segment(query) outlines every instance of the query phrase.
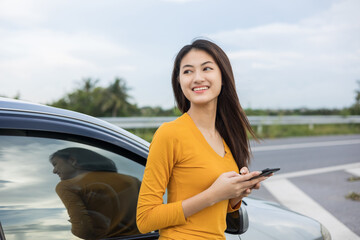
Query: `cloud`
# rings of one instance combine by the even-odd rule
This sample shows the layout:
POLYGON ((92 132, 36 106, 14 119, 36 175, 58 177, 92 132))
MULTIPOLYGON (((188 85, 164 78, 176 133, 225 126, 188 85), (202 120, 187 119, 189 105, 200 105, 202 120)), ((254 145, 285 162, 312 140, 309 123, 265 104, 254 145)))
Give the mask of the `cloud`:
POLYGON ((46 5, 46 0, 19 0, 15 1, 11 0, 2 0, 0 3, 0 20, 14 24, 18 25, 27 26, 45 21, 50 5, 46 5))
MULTIPOLYGON (((334 3, 331 8, 314 16, 306 18, 296 23, 273 23, 250 28, 241 28, 228 31, 222 31, 209 36, 214 40, 229 49, 228 54, 233 64, 234 71, 242 83, 240 90, 245 98, 248 103, 261 102, 274 106, 282 107, 291 106, 306 106, 319 107, 329 105, 338 107, 349 106, 353 99, 353 93, 355 86, 355 81, 360 75, 360 16, 357 11, 360 7, 360 2, 355 0, 348 0, 334 3), (268 92, 262 92, 262 96, 253 96, 243 90, 256 89, 260 90, 264 86, 268 86, 268 92), (344 90, 339 92, 339 87, 344 90)), ((252 90, 252 95, 256 95, 256 90, 252 90)), ((264 103, 261 107, 266 107, 264 103)))
MULTIPOLYGON (((81 78, 90 76, 93 77, 100 76, 107 72, 118 73, 131 72, 136 70, 136 66, 129 64, 126 60, 130 54, 130 50, 113 41, 105 37, 84 32, 75 33, 67 33, 45 29, 36 29, 11 31, 0 29, 0 53, 1 51, 0 62, 1 82, 12 81, 23 82, 21 88, 26 93, 26 91, 32 92, 37 90, 39 86, 43 86, 43 94, 38 96, 38 99, 32 99, 39 102, 45 102, 51 95, 59 98, 66 87, 71 86, 74 79, 80 80, 81 78), (59 88, 53 88, 49 81, 58 83, 59 88)), ((14 93, 16 89, 6 87, 6 84, 2 84, 2 88, 0 94, 6 95, 10 92, 14 93)))
POLYGON ((91 1, 69 1, 21 0, 17 1, 5 0, 0 2, 0 19, 2 23, 0 27, 0 82, 1 86, 0 95, 14 97, 19 90, 21 99, 44 103, 55 101, 73 90, 77 86, 73 83, 87 77, 101 79, 100 84, 104 86, 116 77, 121 77, 127 80, 132 89, 131 94, 139 105, 159 105, 171 108, 173 99, 169 79, 173 54, 187 41, 197 36, 205 36, 220 44, 229 55, 232 62, 236 78, 240 80, 241 95, 246 97, 245 101, 260 106, 278 104, 269 100, 269 88, 279 101, 279 106, 286 101, 290 107, 302 105, 318 107, 320 103, 316 94, 307 101, 281 100, 280 86, 294 96, 300 85, 303 94, 313 95, 312 88, 323 88, 326 83, 326 93, 320 93, 324 106, 349 106, 353 101, 353 92, 356 87, 355 80, 359 78, 360 35, 358 10, 360 2, 356 0, 332 1, 333 5, 324 11, 318 12, 330 3, 318 4, 299 3, 299 8, 294 17, 289 17, 293 12, 295 7, 281 1, 269 5, 267 11, 256 11, 258 3, 240 3, 242 11, 218 12, 219 7, 226 9, 237 9, 239 2, 232 1, 221 3, 210 2, 204 6, 200 0, 168 0, 166 5, 163 0, 145 1, 138 3, 110 0, 105 2, 91 1), (335 93, 342 80, 342 93, 335 93), (201 19, 204 15, 209 21, 204 25, 201 19), (163 93, 155 96, 149 89, 163 93), (221 21, 211 18, 215 12, 221 21), (187 3, 196 4, 188 9, 187 3), (198 13, 198 8, 204 11, 198 13))
POLYGON ((30 65, 32 68, 40 65, 44 67, 58 66, 60 65, 64 66, 87 67, 93 67, 93 62, 100 59, 106 61, 121 56, 125 56, 130 52, 126 49, 121 47, 117 44, 112 42, 107 39, 100 36, 84 33, 70 34, 42 29, 27 31, 18 31, 10 33, 6 31, 7 35, 2 34, 3 37, 0 41, 0 50, 2 54, 3 65, 5 60, 10 66, 13 64, 19 64, 30 65), (12 61, 7 60, 12 57, 12 61))
POLYGON ((251 61, 252 63, 250 67, 256 69, 280 69, 285 67, 290 66, 300 59, 304 58, 303 54, 296 52, 290 52, 282 51, 284 52, 274 51, 248 50, 242 50, 244 51, 230 52, 228 55, 229 58, 235 61, 251 61))

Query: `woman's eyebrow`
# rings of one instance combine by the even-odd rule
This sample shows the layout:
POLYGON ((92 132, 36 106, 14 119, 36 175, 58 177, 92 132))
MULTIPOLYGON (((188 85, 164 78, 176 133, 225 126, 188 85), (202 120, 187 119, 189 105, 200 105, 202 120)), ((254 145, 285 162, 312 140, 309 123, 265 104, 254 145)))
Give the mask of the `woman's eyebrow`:
POLYGON ((186 64, 188 65, 184 65, 182 68, 190 67, 194 67, 192 65, 186 64))
MULTIPOLYGON (((207 61, 203 63, 202 62, 201 66, 205 65, 209 63, 213 64, 213 62, 211 61, 207 61)), ((191 67, 195 67, 193 65, 188 64, 186 65, 185 65, 181 68, 191 67)))
POLYGON ((212 64, 214 63, 211 61, 207 61, 203 63, 202 62, 201 66, 205 65, 209 63, 213 63, 212 64))

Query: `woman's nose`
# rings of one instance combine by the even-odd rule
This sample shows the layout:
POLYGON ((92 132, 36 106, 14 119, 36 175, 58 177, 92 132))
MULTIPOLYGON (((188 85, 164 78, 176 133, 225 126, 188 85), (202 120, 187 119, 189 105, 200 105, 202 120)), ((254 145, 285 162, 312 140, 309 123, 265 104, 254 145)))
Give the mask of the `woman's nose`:
POLYGON ((53 173, 56 174, 57 174, 57 170, 55 166, 53 169, 53 173))
POLYGON ((204 80, 204 77, 201 71, 197 71, 195 72, 195 76, 194 80, 196 83, 201 82, 205 81, 204 80))

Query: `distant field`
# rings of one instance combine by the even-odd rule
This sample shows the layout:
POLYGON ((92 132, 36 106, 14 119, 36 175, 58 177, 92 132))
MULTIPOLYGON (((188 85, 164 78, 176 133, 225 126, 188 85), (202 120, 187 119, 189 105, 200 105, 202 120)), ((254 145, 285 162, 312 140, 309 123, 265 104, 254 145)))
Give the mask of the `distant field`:
MULTIPOLYGON (((260 133, 255 125, 254 131, 257 132, 257 136, 261 138, 280 138, 284 137, 305 136, 331 135, 357 134, 360 134, 360 124, 328 124, 324 125, 314 125, 310 128, 309 125, 279 125, 263 126, 260 133)), ((149 142, 151 142, 154 132, 155 134, 156 129, 129 129, 127 130, 142 138, 149 142)))

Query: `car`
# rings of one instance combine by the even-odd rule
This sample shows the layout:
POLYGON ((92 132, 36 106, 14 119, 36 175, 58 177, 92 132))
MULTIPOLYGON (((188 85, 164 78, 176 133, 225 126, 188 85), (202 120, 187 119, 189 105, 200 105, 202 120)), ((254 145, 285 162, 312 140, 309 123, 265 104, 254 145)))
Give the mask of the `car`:
MULTIPOLYGON (((69 191, 76 190, 75 196, 87 201, 96 198, 98 202, 97 207, 115 209, 107 194, 92 189, 93 184, 109 187, 99 180, 91 185, 86 185, 88 193, 81 195, 84 190, 76 184, 88 173, 67 179, 59 174, 58 165, 53 161, 55 152, 65 149, 79 149, 96 154, 110 160, 117 168, 116 174, 129 177, 134 182, 141 182, 148 153, 149 143, 121 128, 100 119, 76 112, 28 102, 4 98, 0 98, 0 240, 31 239, 43 240, 56 239, 73 239, 86 238, 77 231, 75 218, 80 216, 73 214, 72 209, 80 205, 84 208, 77 213, 86 217, 93 216, 106 219, 101 224, 105 223, 111 225, 114 220, 107 215, 96 211, 87 206, 76 202, 68 203, 59 189, 61 182, 66 182, 69 191)), ((226 239, 253 239, 307 239, 328 240, 332 237, 323 225, 315 220, 292 211, 276 203, 248 197, 243 199, 240 210, 227 215, 227 222, 226 239)), ((138 185, 131 185, 132 191, 122 190, 120 202, 120 208, 126 203, 124 208, 118 213, 114 210, 107 213, 118 218, 125 210, 127 214, 126 221, 122 219, 122 230, 124 234, 110 234, 101 230, 95 239, 158 239, 159 235, 157 231, 145 234, 136 231, 134 224, 138 185)), ((98 220, 91 229, 100 229, 98 220)), ((90 156, 87 161, 97 167, 90 156)), ((113 196, 119 197, 117 191, 113 196)))

